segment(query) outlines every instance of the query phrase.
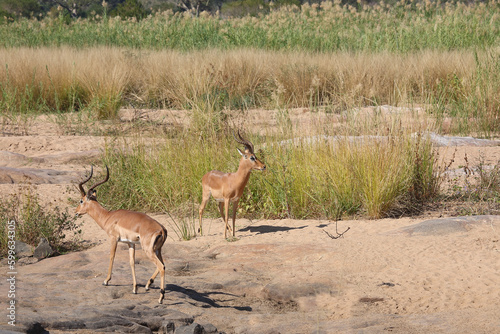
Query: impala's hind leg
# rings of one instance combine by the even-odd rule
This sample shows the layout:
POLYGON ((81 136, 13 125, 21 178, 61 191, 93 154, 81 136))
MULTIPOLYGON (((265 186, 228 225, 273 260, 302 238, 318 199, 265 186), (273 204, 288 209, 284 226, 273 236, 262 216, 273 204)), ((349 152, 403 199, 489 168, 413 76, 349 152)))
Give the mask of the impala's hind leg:
MULTIPOLYGON (((149 258, 156 266, 156 270, 148 281, 145 287, 146 290, 149 290, 150 285, 153 283, 156 277, 160 271, 160 269, 157 264, 157 261, 159 258, 163 265, 163 260, 161 256, 161 249, 165 240, 164 239, 161 235, 157 235, 153 243, 153 250, 151 251, 146 251, 146 254, 149 258)), ((143 249, 148 249, 148 247, 144 245, 143 249)))
POLYGON ((165 267, 161 252, 161 249, 165 241, 166 236, 158 235, 155 240, 152 251, 146 251, 146 254, 150 259, 156 266, 156 270, 155 271, 149 280, 146 286, 146 290, 149 290, 150 285, 153 283, 159 272, 161 275, 161 282, 160 291, 161 295, 159 301, 160 305, 164 299, 165 287, 165 267))
POLYGON ((159 272, 160 274, 161 282, 159 303, 162 304, 163 298, 164 300, 165 288, 166 288, 165 283, 165 266, 162 257, 161 253, 161 249, 156 251, 155 252, 154 257, 154 261, 157 267, 157 268, 150 280, 150 282, 154 281, 154 279, 159 272))
MULTIPOLYGON (((157 267, 151 278, 150 278, 145 287, 145 290, 148 291, 151 284, 155 282, 154 281, 156 277, 160 271, 158 267, 157 267)), ((154 260, 153 262, 155 262, 154 260)))
POLYGON ((210 190, 208 189, 203 188, 202 199, 202 201, 199 208, 199 228, 198 233, 199 231, 200 235, 203 235, 202 224, 202 215, 208 201, 210 197, 210 190))
POLYGON ((229 207, 230 203, 229 199, 224 199, 224 204, 225 208, 224 212, 225 232, 225 237, 227 240, 227 234, 228 230, 231 234, 231 227, 230 227, 228 222, 229 214, 229 207))

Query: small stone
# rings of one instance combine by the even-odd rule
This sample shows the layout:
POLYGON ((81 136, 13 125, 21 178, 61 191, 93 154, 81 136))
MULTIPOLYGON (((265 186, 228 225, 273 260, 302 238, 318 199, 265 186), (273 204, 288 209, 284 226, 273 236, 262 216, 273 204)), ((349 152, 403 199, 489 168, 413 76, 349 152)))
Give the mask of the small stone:
POLYGON ((158 333, 161 334, 173 334, 175 331, 175 324, 174 322, 170 320, 165 320, 167 321, 163 321, 160 328, 158 333))
POLYGON ((15 252, 17 257, 20 258, 28 257, 33 256, 33 247, 25 243, 20 241, 16 241, 15 246, 15 252))
POLYGON ((207 323, 202 325, 203 329, 203 333, 206 334, 217 334, 219 333, 217 329, 214 325, 207 323))
POLYGON ((203 328, 200 324, 196 323, 192 323, 192 324, 178 328, 175 332, 175 334, 204 334, 204 332, 203 328))
POLYGON ((41 237, 39 245, 35 248, 33 256, 40 260, 50 256, 54 254, 55 253, 54 251, 47 240, 48 239, 42 238, 41 237))
POLYGON ((36 334, 43 333, 47 333, 47 332, 39 322, 31 322, 27 324, 25 329, 25 333, 30 334, 36 334))

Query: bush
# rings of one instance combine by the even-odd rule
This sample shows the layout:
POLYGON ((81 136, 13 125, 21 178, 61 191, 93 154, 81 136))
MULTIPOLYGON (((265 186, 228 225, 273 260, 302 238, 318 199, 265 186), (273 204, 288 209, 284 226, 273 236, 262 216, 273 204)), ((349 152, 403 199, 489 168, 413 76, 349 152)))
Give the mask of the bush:
POLYGON ((24 242, 32 246, 37 246, 41 237, 47 239, 52 248, 61 253, 78 248, 75 237, 82 232, 72 216, 67 210, 63 211, 58 207, 48 210, 42 207, 36 194, 30 189, 25 189, 19 194, 14 195, 0 202, 0 255, 5 256, 7 249, 7 223, 14 220, 16 224, 16 240, 24 242), (72 238, 67 237, 67 233, 73 233, 72 238))

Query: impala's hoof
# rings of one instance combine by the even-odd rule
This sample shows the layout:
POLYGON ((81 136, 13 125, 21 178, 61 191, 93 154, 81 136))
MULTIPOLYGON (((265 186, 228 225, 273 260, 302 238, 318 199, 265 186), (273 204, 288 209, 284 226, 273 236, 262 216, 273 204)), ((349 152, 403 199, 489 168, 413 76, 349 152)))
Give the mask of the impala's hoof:
POLYGON ((162 302, 164 298, 165 291, 164 289, 160 289, 160 295, 161 293, 159 300, 159 304, 162 304, 162 302))
POLYGON ((104 281, 103 284, 104 286, 108 286, 108 282, 110 281, 104 281))

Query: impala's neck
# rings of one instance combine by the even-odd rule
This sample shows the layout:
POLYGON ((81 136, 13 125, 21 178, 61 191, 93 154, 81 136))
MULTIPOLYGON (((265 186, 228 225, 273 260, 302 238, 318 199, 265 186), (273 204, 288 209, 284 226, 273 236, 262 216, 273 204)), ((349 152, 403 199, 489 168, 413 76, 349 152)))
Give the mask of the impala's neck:
POLYGON ((91 200, 90 202, 89 200, 89 207, 87 211, 87 212, 96 222, 102 229, 106 230, 105 226, 110 212, 95 200, 91 200))
POLYGON ((245 186, 249 179, 252 168, 251 166, 246 159, 242 158, 241 158, 237 172, 235 173, 237 177, 237 182, 244 185, 245 186))

